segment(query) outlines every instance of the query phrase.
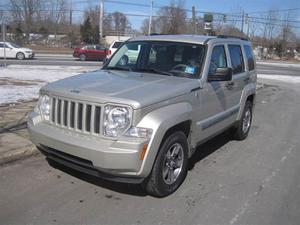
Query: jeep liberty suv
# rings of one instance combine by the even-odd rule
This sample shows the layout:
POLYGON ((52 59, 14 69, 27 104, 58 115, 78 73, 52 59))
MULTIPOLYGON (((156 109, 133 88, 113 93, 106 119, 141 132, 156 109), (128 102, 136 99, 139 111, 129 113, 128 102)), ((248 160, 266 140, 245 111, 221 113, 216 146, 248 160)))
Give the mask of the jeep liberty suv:
POLYGON ((29 114, 28 127, 31 140, 50 162, 54 162, 88 174, 119 182, 141 183, 149 195, 161 197, 171 194, 179 187, 186 177, 188 168, 188 160, 196 150, 198 145, 231 127, 235 139, 242 140, 247 137, 251 125, 256 89, 256 76, 255 62, 250 42, 241 38, 225 36, 167 35, 156 35, 133 38, 125 42, 105 64, 101 70, 74 76, 51 83, 41 88, 39 101, 33 112, 29 114))

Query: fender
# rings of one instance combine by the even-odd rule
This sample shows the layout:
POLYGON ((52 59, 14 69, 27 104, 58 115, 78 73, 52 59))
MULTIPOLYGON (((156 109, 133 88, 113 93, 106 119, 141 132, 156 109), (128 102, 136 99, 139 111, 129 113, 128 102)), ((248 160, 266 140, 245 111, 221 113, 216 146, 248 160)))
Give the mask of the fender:
POLYGON ((192 120, 192 107, 190 103, 186 102, 180 102, 182 103, 177 103, 160 108, 149 113, 141 120, 137 126, 138 127, 151 128, 153 131, 152 137, 149 143, 147 151, 143 162, 140 170, 138 173, 139 176, 147 177, 150 173, 152 169, 155 160, 161 143, 164 136, 168 129, 178 124, 187 120, 192 120))
MULTIPOLYGON (((249 96, 254 94, 255 96, 256 92, 256 85, 253 83, 251 83, 245 86, 243 91, 242 94, 240 102, 240 108, 238 113, 237 120, 240 120, 243 112, 246 101, 249 96)), ((253 103, 254 105, 255 103, 255 97, 253 103)))

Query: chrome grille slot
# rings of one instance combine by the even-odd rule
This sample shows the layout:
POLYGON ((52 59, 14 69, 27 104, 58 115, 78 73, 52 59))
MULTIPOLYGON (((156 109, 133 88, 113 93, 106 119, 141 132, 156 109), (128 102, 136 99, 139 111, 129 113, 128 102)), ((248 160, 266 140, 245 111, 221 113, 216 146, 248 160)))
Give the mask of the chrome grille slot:
POLYGON ((70 111, 70 127, 73 128, 74 128, 75 124, 75 102, 71 102, 70 111))
POLYGON ((82 124, 83 120, 82 122, 83 118, 83 105, 84 104, 80 103, 78 105, 78 114, 77 125, 77 129, 82 130, 82 126, 83 122, 82 124))
POLYGON ((61 99, 58 99, 57 104, 57 109, 56 113, 57 117, 57 123, 60 124, 61 124, 61 101, 62 103, 61 99))
POLYGON ((101 133, 100 132, 100 122, 101 112, 101 108, 98 106, 95 107, 94 122, 94 132, 97 134, 101 133))
POLYGON ((52 97, 51 102, 51 110, 50 121, 53 125, 81 133, 89 133, 97 136, 100 134, 101 120, 101 107, 95 104, 89 103, 87 104, 82 102, 78 102, 73 100, 68 100, 64 98, 56 97, 52 97))
POLYGON ((85 120, 86 118, 85 123, 85 127, 86 125, 85 130, 88 132, 90 132, 91 128, 91 107, 92 109, 91 105, 86 105, 86 113, 85 120))
POLYGON ((64 102, 63 115, 63 124, 64 126, 68 126, 68 110, 69 102, 65 100, 64 102))

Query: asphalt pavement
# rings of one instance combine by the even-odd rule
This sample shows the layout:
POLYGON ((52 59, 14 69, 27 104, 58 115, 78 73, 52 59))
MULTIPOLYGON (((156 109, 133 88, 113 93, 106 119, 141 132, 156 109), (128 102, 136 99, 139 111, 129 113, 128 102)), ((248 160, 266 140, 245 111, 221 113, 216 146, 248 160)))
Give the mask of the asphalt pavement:
POLYGON ((233 225, 237 224, 262 225, 300 225, 300 141, 299 137, 300 129, 299 113, 300 109, 300 85, 269 80, 259 80, 265 85, 257 91, 257 101, 252 128, 247 139, 243 141, 233 141, 227 131, 198 148, 196 153, 190 161, 190 168, 187 178, 180 188, 172 195, 162 199, 154 198, 145 194, 138 186, 109 182, 84 175, 61 167, 65 173, 50 166, 42 156, 33 157, 0 167, 0 224, 144 224, 174 224, 233 225))

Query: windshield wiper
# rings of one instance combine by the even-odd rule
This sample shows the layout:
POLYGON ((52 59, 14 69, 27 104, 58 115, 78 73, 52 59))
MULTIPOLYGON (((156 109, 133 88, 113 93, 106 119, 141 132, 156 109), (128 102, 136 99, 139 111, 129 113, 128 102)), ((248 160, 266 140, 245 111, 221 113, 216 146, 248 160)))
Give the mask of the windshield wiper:
POLYGON ((171 76, 175 76, 171 73, 166 71, 162 71, 154 68, 147 68, 143 69, 139 69, 135 71, 142 72, 147 72, 151 73, 160 74, 171 76))
POLYGON ((129 71, 133 71, 131 70, 133 69, 124 67, 118 66, 114 66, 112 67, 108 67, 104 69, 112 70, 116 70, 129 71))

